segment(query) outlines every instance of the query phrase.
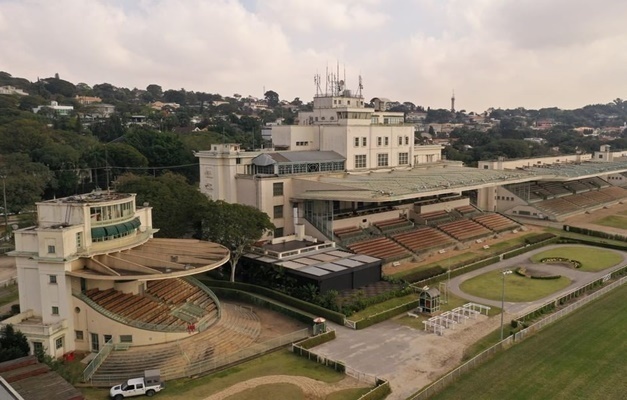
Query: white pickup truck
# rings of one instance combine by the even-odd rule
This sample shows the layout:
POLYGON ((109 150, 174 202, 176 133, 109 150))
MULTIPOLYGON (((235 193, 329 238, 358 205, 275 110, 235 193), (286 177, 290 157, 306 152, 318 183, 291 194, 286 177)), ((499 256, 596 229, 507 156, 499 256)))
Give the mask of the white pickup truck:
POLYGON ((110 398, 117 400, 121 400, 128 397, 143 395, 151 396, 165 388, 165 384, 160 379, 160 370, 146 370, 144 373, 144 377, 130 379, 120 385, 113 386, 110 390, 110 398))

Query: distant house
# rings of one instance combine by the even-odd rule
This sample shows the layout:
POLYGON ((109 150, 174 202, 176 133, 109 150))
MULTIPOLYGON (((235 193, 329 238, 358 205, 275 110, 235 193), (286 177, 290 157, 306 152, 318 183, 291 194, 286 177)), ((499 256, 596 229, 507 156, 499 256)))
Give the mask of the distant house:
POLYGON ((87 105, 95 103, 99 103, 102 101, 101 98, 97 97, 89 96, 78 96, 78 95, 74 98, 82 105, 87 105))
POLYGON ((74 106, 67 106, 59 105, 57 101, 52 101, 51 100, 50 105, 39 106, 35 108, 32 109, 34 113, 39 113, 42 109, 46 108, 50 109, 54 111, 56 115, 68 115, 74 110, 74 106))
POLYGON ((85 114, 89 115, 94 118, 107 118, 115 113, 115 106, 110 104, 102 103, 98 104, 92 104, 87 108, 87 112, 85 114))
POLYGON ((157 102, 150 103, 149 105, 152 109, 157 110, 161 110, 165 107, 169 107, 173 109, 177 109, 181 106, 177 103, 166 103, 159 101, 155 101, 157 102))
POLYGON ((29 94, 20 89, 16 88, 13 86, 3 86, 1 87, 0 88, 0 94, 7 95, 11 95, 15 94, 20 95, 27 95, 29 94))

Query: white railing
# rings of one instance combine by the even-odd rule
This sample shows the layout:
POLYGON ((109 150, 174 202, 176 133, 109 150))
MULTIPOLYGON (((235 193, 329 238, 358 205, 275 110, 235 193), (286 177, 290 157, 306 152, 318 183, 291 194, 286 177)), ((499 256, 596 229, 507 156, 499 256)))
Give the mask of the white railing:
POLYGON ((112 339, 110 339, 102 348, 86 367, 83 373, 83 382, 88 382, 91 378, 100 365, 104 362, 108 355, 110 354, 114 347, 112 339))
MULTIPOLYGON (((627 277, 623 277, 617 281, 610 284, 605 287, 586 296, 580 300, 534 323, 513 335, 508 337, 492 346, 450 372, 406 400, 427 400, 461 377, 462 375, 479 366, 496 354, 515 342, 526 339, 529 336, 570 313, 608 293, 610 291, 626 283, 627 277)), ((536 309, 537 311, 547 305, 546 304, 536 309)))

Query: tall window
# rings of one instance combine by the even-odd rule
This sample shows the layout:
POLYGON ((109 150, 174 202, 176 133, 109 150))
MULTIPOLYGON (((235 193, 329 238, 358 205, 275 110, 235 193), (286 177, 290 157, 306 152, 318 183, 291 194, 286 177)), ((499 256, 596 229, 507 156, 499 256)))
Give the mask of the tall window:
POLYGON ((55 275, 49 275, 49 283, 52 284, 57 284, 57 276, 55 275))
POLYGON ((50 254, 54 254, 56 251, 55 245, 48 245, 48 253, 50 254))
POLYGON ((409 136, 405 136, 405 145, 409 145, 409 136))
POLYGON ((52 315, 59 315, 59 307, 57 306, 53 306, 51 307, 52 309, 52 315))
POLYGON ((75 330, 75 334, 76 340, 84 340, 84 334, 82 330, 75 330))
POLYGON ((284 192, 283 182, 277 182, 273 183, 273 196, 283 196, 284 192))
POLYGON ((403 144, 403 138, 404 137, 400 136, 398 138, 398 144, 399 146, 403 144))
POLYGON ((377 165, 380 167, 388 166, 389 165, 388 158, 388 154, 386 153, 379 153, 381 154, 377 154, 377 165))
POLYGON ((355 168, 366 168, 367 160, 366 155, 355 155, 355 168))
POLYGON ((381 146, 382 144, 382 137, 377 137, 377 146, 381 146))
POLYGON ((388 146, 389 144, 389 138, 387 136, 383 138, 385 139, 384 140, 385 146, 388 146))
POLYGON ((402 152, 404 153, 398 153, 398 165, 407 165, 408 163, 408 153, 406 152, 402 152))
POLYGON ((354 140, 354 146, 357 147, 359 146, 359 137, 355 137, 354 140))
POLYGON ((283 218, 283 212, 284 206, 282 205, 276 205, 278 206, 274 206, 273 213, 274 218, 283 218))
POLYGON ((366 137, 362 137, 362 146, 365 147, 367 146, 367 139, 366 137))

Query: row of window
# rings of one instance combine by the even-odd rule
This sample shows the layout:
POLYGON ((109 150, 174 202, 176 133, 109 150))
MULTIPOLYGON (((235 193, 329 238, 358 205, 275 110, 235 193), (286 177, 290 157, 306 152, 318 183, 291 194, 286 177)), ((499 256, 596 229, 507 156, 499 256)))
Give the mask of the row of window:
MULTIPOLYGON (((361 147, 367 147, 367 137, 354 137, 354 147, 359 147, 361 143, 361 147)), ((376 140, 377 146, 389 146, 389 137, 385 136, 383 137, 377 137, 376 140)), ((398 136, 398 145, 401 146, 404 144, 409 146, 409 136, 398 136)))
POLYGON ((496 196, 495 199, 497 200, 514 201, 514 197, 506 196, 496 196))
MULTIPOLYGON (((384 167, 389 166, 389 155, 386 153, 378 153, 377 156, 377 167, 384 167)), ((367 155, 355 155, 355 169, 362 168, 367 168, 367 155)), ((402 153, 398 153, 398 165, 409 165, 409 153, 404 152, 402 153)))
MULTIPOLYGON (((333 103, 337 105, 338 104, 342 105, 343 103, 341 99, 335 99, 334 98, 333 103)), ((356 100, 355 103, 357 105, 362 105, 364 104, 363 100, 356 100)), ((347 105, 351 105, 351 100, 347 100, 346 103, 347 105)))
POLYGON ((308 146, 309 144, 309 142, 307 141, 297 141, 296 144, 296 146, 308 146))
MULTIPOLYGON (((121 335, 119 336, 121 344, 122 343, 132 343, 133 341, 132 335, 121 335)), ((75 330, 75 338, 80 341, 84 340, 84 332, 81 330, 75 330)), ((107 343, 112 337, 111 335, 104 335, 105 343, 107 343)), ((98 335, 96 334, 91 334, 94 335, 98 335)))
POLYGON ((92 222, 97 221, 102 221, 113 220, 123 218, 130 216, 134 214, 134 201, 129 201, 131 202, 106 206, 102 206, 90 207, 90 211, 92 222))

